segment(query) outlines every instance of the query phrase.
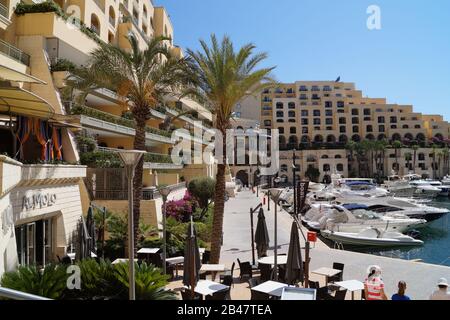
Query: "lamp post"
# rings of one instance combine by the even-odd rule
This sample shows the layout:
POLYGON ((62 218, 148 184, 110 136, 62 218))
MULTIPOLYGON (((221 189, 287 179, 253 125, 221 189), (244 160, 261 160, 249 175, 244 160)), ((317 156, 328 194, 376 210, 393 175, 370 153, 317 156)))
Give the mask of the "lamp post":
POLYGON ((118 153, 119 157, 124 165, 128 181, 128 200, 129 204, 128 209, 128 247, 129 269, 129 300, 135 300, 135 277, 134 254, 134 225, 133 202, 133 181, 135 173, 135 169, 138 163, 141 159, 145 151, 139 150, 119 150, 118 153))
POLYGON ((164 187, 159 190, 163 200, 163 252, 163 270, 164 276, 166 273, 166 269, 167 249, 166 228, 166 204, 169 193, 170 195, 171 189, 167 187, 164 187))
POLYGON ((280 194, 281 196, 282 189, 273 188, 271 189, 270 190, 270 194, 274 202, 275 209, 274 218, 274 270, 275 274, 274 277, 274 281, 278 281, 278 264, 277 255, 278 251, 277 230, 277 210, 280 194))

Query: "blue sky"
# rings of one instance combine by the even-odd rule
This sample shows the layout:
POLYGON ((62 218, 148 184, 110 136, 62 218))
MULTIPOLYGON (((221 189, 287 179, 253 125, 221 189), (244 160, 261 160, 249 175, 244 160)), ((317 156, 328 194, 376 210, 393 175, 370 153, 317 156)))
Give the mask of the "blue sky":
POLYGON ((166 7, 171 17, 175 31, 174 42, 184 48, 198 49, 198 39, 208 39, 211 32, 220 36, 228 34, 237 46, 250 42, 269 54, 266 65, 277 66, 274 75, 280 82, 292 82, 298 80, 333 80, 340 76, 342 81, 355 82, 358 89, 369 97, 386 97, 389 103, 412 104, 417 112, 443 114, 446 120, 450 120, 450 0, 338 0, 156 0, 156 4, 166 7), (381 30, 368 30, 366 26, 368 5, 378 5, 381 10, 381 30))

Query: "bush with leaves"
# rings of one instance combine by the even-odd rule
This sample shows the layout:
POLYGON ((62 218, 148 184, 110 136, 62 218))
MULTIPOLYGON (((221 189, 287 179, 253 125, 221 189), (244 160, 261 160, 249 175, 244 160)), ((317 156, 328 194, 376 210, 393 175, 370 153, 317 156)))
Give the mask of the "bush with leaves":
POLYGON ((197 202, 202 210, 200 217, 201 220, 206 213, 210 204, 214 198, 215 188, 215 180, 209 177, 204 177, 192 180, 188 183, 188 191, 197 202))
MULTIPOLYGON (((176 300, 175 292, 164 289, 168 282, 169 276, 162 274, 160 269, 157 268, 152 265, 149 265, 144 262, 140 264, 136 264, 135 273, 135 278, 136 300, 176 300)), ((117 280, 118 280, 123 288, 128 290, 121 290, 122 293, 126 292, 122 298, 127 298, 129 286, 129 263, 120 263, 114 266, 117 280)))
POLYGON ((52 299, 62 299, 67 285, 68 274, 66 272, 66 267, 49 263, 42 271, 36 266, 21 266, 15 271, 5 273, 1 279, 0 284, 3 287, 52 299))

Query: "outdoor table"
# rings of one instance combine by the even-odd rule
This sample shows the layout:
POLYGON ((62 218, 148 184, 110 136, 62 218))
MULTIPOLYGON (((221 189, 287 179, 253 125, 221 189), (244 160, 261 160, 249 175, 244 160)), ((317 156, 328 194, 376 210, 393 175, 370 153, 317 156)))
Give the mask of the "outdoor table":
POLYGON ((221 264, 202 264, 201 269, 200 267, 200 272, 211 272, 212 274, 212 279, 214 280, 216 276, 217 272, 224 272, 225 270, 225 265, 221 264))
POLYGON ((166 262, 170 264, 175 266, 176 277, 178 277, 178 267, 179 265, 184 263, 184 257, 182 256, 177 256, 179 257, 166 258, 166 262))
POLYGON ((194 291, 199 294, 204 295, 202 296, 212 295, 217 292, 228 289, 230 287, 219 283, 208 280, 199 280, 196 285, 194 291))
MULTIPOLYGON (((126 263, 130 260, 127 258, 119 258, 115 260, 111 263, 113 264, 126 263)), ((138 262, 138 259, 134 259, 135 262, 138 262)))
MULTIPOLYGON (((267 264, 274 265, 275 261, 274 260, 275 257, 273 256, 269 256, 259 259, 258 262, 260 264, 267 264)), ((278 255, 277 258, 277 264, 279 265, 283 265, 287 264, 287 256, 285 255, 278 255)))
POLYGON ((136 253, 143 254, 155 254, 159 252, 160 250, 160 248, 142 248, 136 253))
POLYGON ((335 276, 343 271, 335 269, 324 267, 323 267, 316 270, 312 271, 312 273, 324 276, 326 277, 326 285, 328 285, 328 281, 329 277, 335 276))
POLYGON ((260 284, 250 289, 252 290, 264 293, 272 296, 281 297, 283 289, 284 288, 289 286, 287 284, 274 281, 267 281, 265 282, 260 284))
POLYGON ((364 285, 361 281, 355 280, 346 280, 348 281, 335 282, 335 285, 339 286, 351 292, 352 296, 352 300, 354 300, 354 292, 357 291, 364 290, 364 285))
POLYGON ((281 300, 316 300, 316 289, 301 288, 291 287, 284 287, 282 290, 281 300))

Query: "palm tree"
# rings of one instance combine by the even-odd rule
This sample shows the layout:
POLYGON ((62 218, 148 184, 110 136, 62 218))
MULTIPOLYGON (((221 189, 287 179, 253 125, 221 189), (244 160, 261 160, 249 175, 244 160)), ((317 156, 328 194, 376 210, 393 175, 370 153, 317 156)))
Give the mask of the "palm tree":
POLYGON ((412 146, 411 144, 411 148, 413 151, 413 172, 416 173, 416 164, 417 156, 417 152, 419 148, 419 145, 415 142, 413 142, 412 146))
MULTIPOLYGON (((399 161, 399 157, 398 150, 402 148, 403 145, 402 144, 400 141, 397 140, 392 143, 392 147, 395 149, 396 167, 398 172, 400 168, 399 161)), ((396 173, 399 174, 399 172, 396 173)))
POLYGON ((448 146, 447 146, 442 149, 442 152, 444 160, 444 170, 443 175, 445 176, 449 174, 449 168, 450 152, 448 146))
POLYGON ((409 172, 410 169, 410 163, 412 159, 412 154, 410 152, 406 152, 408 153, 405 153, 405 159, 407 162, 407 166, 409 172))
POLYGON ((351 166, 352 170, 350 171, 354 172, 354 161, 355 163, 354 155, 355 150, 356 152, 356 147, 357 143, 352 140, 351 140, 345 145, 345 149, 348 151, 348 155, 347 157, 350 162, 351 162, 351 166))
MULTIPOLYGON (((151 109, 155 109, 159 103, 171 96, 181 97, 187 92, 192 91, 192 87, 197 86, 190 59, 184 58, 179 59, 173 56, 169 48, 165 45, 166 37, 155 37, 147 43, 147 49, 141 51, 137 39, 131 34, 128 38, 131 46, 131 52, 110 44, 100 44, 99 48, 92 52, 90 61, 89 70, 95 70, 96 83, 102 87, 115 88, 124 105, 131 111, 135 124, 134 149, 139 150, 145 150, 145 143, 146 123, 151 117, 151 109)), ((145 160, 141 159, 136 168, 133 188, 134 196, 133 200, 134 210, 133 209, 135 243, 136 245, 139 225, 140 207, 142 195, 143 164, 145 160)))
MULTIPOLYGON (((197 74, 200 79, 200 93, 215 115, 214 127, 225 137, 227 129, 231 128, 232 113, 235 105, 244 97, 263 88, 264 84, 274 81, 268 76, 274 68, 268 68, 256 69, 259 64, 268 57, 265 53, 254 54, 255 46, 251 44, 246 44, 236 52, 229 37, 225 36, 220 44, 216 36, 211 35, 211 46, 201 39, 200 43, 202 50, 198 51, 188 50, 189 56, 193 58, 197 74)), ((223 226, 226 159, 226 144, 222 142, 222 159, 218 159, 215 190, 213 223, 210 259, 212 263, 219 263, 223 226)))
POLYGON ((433 161, 432 165, 433 175, 433 179, 436 179, 436 162, 437 150, 437 146, 438 145, 434 144, 430 147, 432 147, 432 155, 433 161))

